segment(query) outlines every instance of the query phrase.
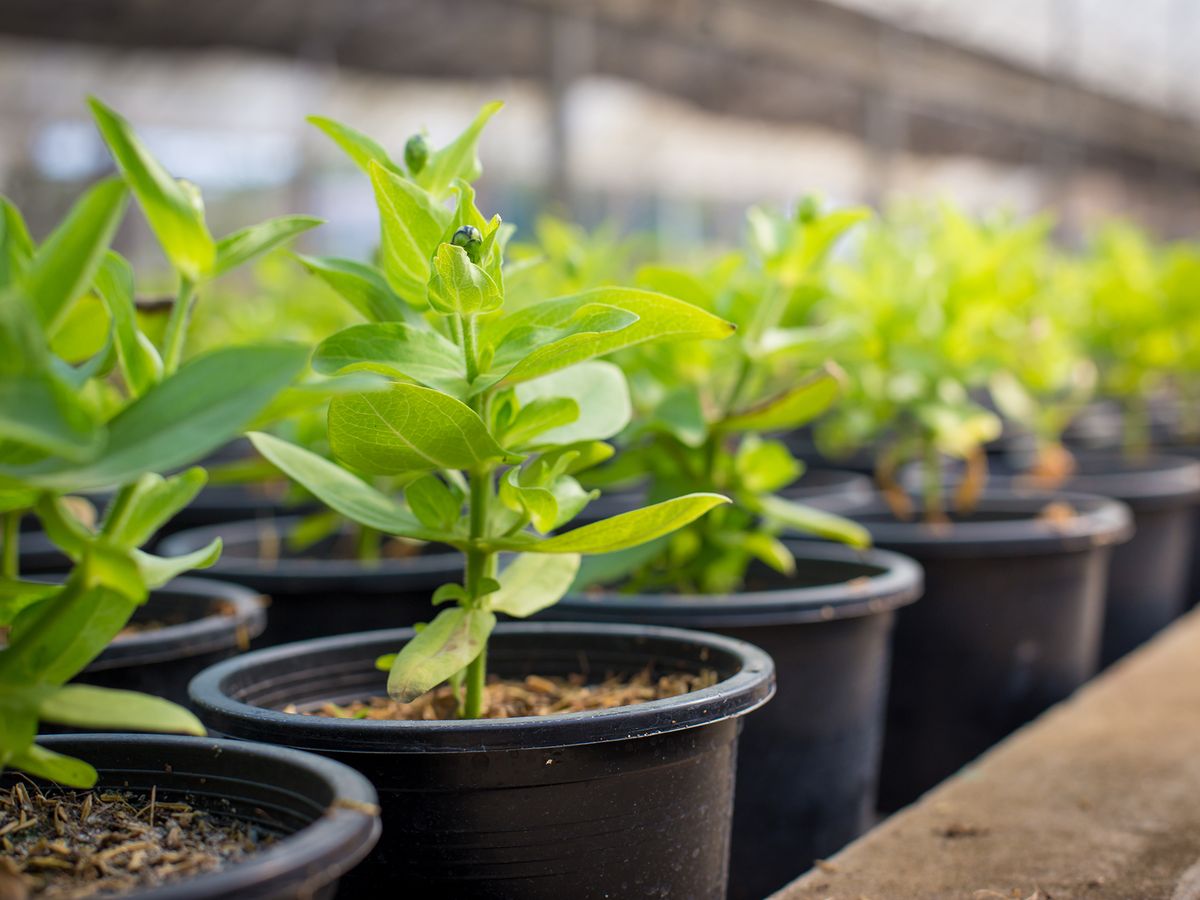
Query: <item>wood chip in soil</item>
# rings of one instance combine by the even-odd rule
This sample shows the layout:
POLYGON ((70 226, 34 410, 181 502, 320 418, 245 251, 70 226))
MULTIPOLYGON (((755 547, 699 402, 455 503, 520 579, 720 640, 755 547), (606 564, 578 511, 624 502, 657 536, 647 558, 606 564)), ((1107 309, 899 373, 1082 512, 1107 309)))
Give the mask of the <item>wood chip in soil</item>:
MULTIPOLYGON (((633 676, 610 676, 600 683, 589 683, 584 675, 577 674, 566 678, 531 675, 522 680, 503 680, 492 675, 485 689, 484 718, 494 719, 527 716, 542 716, 627 706, 678 696, 715 685, 719 679, 716 672, 654 674, 652 670, 646 669, 633 676)), ((375 697, 341 706, 330 702, 302 713, 326 717, 380 720, 444 720, 458 718, 458 699, 453 688, 447 683, 407 704, 398 703, 386 697, 375 697)), ((289 705, 283 711, 294 713, 302 711, 289 705)))
POLYGON ((149 797, 135 792, 50 790, 43 794, 37 787, 20 781, 7 790, 0 790, 0 899, 5 900, 70 900, 113 896, 174 881, 227 866, 245 858, 274 840, 274 835, 236 819, 214 815, 182 802, 163 802, 153 789, 149 797))

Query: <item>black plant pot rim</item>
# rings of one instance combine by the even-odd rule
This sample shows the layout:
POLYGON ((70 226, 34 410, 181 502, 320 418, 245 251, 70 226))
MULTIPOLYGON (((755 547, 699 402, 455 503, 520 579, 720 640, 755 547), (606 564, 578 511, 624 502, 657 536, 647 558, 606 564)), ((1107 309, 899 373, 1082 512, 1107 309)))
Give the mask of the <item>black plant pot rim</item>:
POLYGON ((327 784, 334 799, 324 813, 302 829, 279 839, 275 844, 225 868, 155 887, 119 895, 137 900, 195 900, 227 896, 252 897, 295 880, 302 889, 303 869, 331 871, 331 882, 363 858, 379 838, 379 817, 366 811, 379 803, 372 784, 354 769, 324 757, 289 748, 231 740, 177 736, 108 733, 41 736, 37 742, 50 749, 87 758, 87 747, 103 749, 131 743, 149 748, 147 766, 128 769, 100 766, 99 786, 123 787, 121 772, 161 770, 164 761, 182 752, 211 751, 214 766, 236 771, 239 761, 265 760, 278 769, 304 770, 327 784))
POLYGON ((612 590, 598 594, 571 593, 549 612, 585 613, 589 619, 610 618, 622 621, 634 616, 638 622, 699 628, 746 627, 808 623, 858 617, 890 611, 917 600, 923 589, 923 571, 916 561, 897 553, 879 549, 859 550, 839 545, 796 540, 787 542, 801 571, 806 562, 833 562, 859 567, 863 572, 844 581, 720 595, 662 593, 648 594, 623 594, 612 590))
MULTIPOLYGON (((908 522, 896 520, 880 495, 871 505, 851 513, 851 517, 867 527, 876 545, 913 554, 918 559, 938 557, 1023 556, 1078 551, 1121 543, 1133 536, 1132 514, 1126 504, 1106 497, 1074 492, 1028 492, 1012 489, 984 491, 975 509, 975 515, 984 517, 937 526, 916 519, 908 522), (1039 516, 1051 502, 1061 502, 1071 507, 1074 513, 1065 521, 1050 521, 1039 516)), ((920 502, 914 498, 915 508, 920 511, 920 502)))
MULTIPOLYGON (((253 739, 278 740, 308 749, 401 753, 410 752, 482 752, 555 748, 614 742, 704 726, 749 713, 766 703, 774 694, 774 663, 768 654, 748 642, 709 633, 673 628, 613 624, 539 623, 500 623, 493 634, 492 647, 507 636, 570 639, 599 635, 602 639, 682 644, 698 647, 706 655, 731 657, 740 661, 738 671, 714 685, 675 697, 622 707, 551 715, 500 719, 387 721, 342 719, 308 716, 255 706, 230 696, 230 687, 239 679, 279 661, 378 645, 380 652, 394 651, 414 636, 412 628, 381 630, 298 642, 251 652, 213 665, 195 676, 188 687, 191 701, 204 723, 218 732, 253 739)), ((648 661, 654 658, 653 651, 647 650, 648 661)))
POLYGON ((239 576, 249 578, 268 576, 287 578, 304 578, 317 575, 324 579, 353 578, 358 581, 373 580, 394 584, 396 577, 432 576, 441 579, 449 573, 462 572, 462 555, 453 549, 397 559, 387 558, 368 563, 352 559, 331 559, 312 557, 284 557, 267 562, 258 557, 238 554, 238 543, 243 540, 256 540, 264 529, 271 528, 284 536, 303 519, 299 515, 248 519, 184 530, 164 538, 158 549, 165 555, 172 556, 193 552, 219 537, 223 538, 224 544, 222 555, 208 571, 236 580, 239 576))
POLYGON ((1142 457, 1129 457, 1120 453, 1082 452, 1075 455, 1079 469, 1069 480, 1069 489, 1114 498, 1129 504, 1134 510, 1170 508, 1193 505, 1200 499, 1200 461, 1186 456, 1155 453, 1142 457))
MULTIPOLYGON (((245 641, 262 633, 266 624, 266 613, 259 595, 239 585, 221 581, 182 576, 175 579, 153 593, 189 594, 225 605, 229 611, 213 611, 204 616, 180 623, 123 635, 111 642, 99 656, 84 671, 95 672, 174 660, 244 646, 245 641)), ((57 580, 62 577, 46 575, 34 579, 57 580)))

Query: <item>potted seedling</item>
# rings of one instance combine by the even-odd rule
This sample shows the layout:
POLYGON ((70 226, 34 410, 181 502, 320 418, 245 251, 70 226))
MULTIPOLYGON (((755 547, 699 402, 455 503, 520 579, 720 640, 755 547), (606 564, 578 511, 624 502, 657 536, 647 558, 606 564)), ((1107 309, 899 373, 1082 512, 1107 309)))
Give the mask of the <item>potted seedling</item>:
POLYGON ((976 401, 999 368, 996 346, 1010 305, 1029 287, 1024 274, 1007 265, 1039 232, 995 222, 973 220, 948 207, 896 215, 869 225, 853 259, 837 267, 832 293, 818 314, 821 321, 838 324, 839 335, 830 351, 846 370, 848 386, 844 400, 817 424, 819 438, 836 446, 878 446, 879 500, 852 516, 868 528, 877 545, 912 555, 925 569, 925 598, 898 614, 881 782, 881 804, 890 810, 911 801, 1020 724, 1080 686, 1097 669, 1105 574, 1110 546, 1128 536, 1128 510, 1121 504, 1095 497, 1024 496, 1008 488, 982 493, 986 477, 984 442, 1000 435, 999 417, 976 401), (963 475, 949 497, 944 489, 943 459, 961 460, 963 475), (900 488, 898 472, 911 461, 918 469, 918 491, 913 495, 900 488))
MULTIPOLYGON (((380 786, 386 837, 361 877, 373 884, 402 870, 411 896, 492 897, 497 878, 512 895, 570 897, 667 893, 691 897, 723 897, 727 871, 737 717, 766 702, 773 685, 771 660, 755 647, 721 637, 664 629, 572 624, 497 624, 498 615, 525 618, 557 602, 572 583, 584 554, 620 550, 655 540, 727 501, 715 493, 693 493, 573 529, 565 528, 591 498, 574 476, 612 454, 604 440, 624 428, 631 408, 622 371, 597 357, 650 340, 728 336, 731 324, 677 299, 633 288, 603 288, 506 310, 502 262, 505 231, 498 217, 482 217, 466 180, 456 179, 454 208, 440 203, 434 187, 451 183, 374 156, 367 165, 381 201, 384 273, 421 317, 356 326, 326 340, 316 351, 313 364, 326 372, 369 368, 395 379, 387 391, 336 397, 330 404, 327 431, 336 463, 265 433, 251 438, 264 456, 341 515, 386 534, 453 547, 461 560, 460 578, 435 590, 430 621, 418 630, 387 630, 303 642, 247 654, 238 666, 217 665, 194 680, 191 695, 206 722, 220 733, 321 751, 355 765, 380 786), (404 504, 364 482, 358 473, 404 479, 404 504)), ((472 174, 474 159, 462 159, 452 174, 472 174)), ((387 606, 381 602, 378 625, 387 624, 387 606)))
MULTIPOLYGON (((167 656, 225 655, 237 642, 216 620, 235 620, 242 631, 253 627, 260 612, 239 593, 181 584, 153 597, 182 572, 210 564, 220 549, 217 543, 184 557, 167 558, 144 552, 140 546, 204 485, 204 471, 194 468, 163 478, 224 442, 299 373, 305 362, 305 348, 275 344, 216 351, 181 366, 175 354, 159 352, 134 323, 131 276, 120 258, 107 249, 127 204, 126 184, 108 179, 88 190, 48 238, 35 247, 12 204, 4 204, 0 251, 0 397, 5 439, 0 448, 0 484, 5 520, 0 577, 0 770, 16 770, 0 779, 0 812, 7 823, 0 886, 12 897, 45 890, 127 890, 233 864, 264 847, 268 831, 280 838, 311 823, 316 827, 245 864, 188 885, 189 897, 219 897, 250 885, 295 891, 327 885, 369 849, 377 832, 371 787, 352 773, 305 757, 239 747, 223 761, 222 747, 196 737, 171 739, 133 735, 37 737, 41 723, 80 729, 164 731, 203 736, 203 726, 189 711, 161 697, 86 682, 89 678, 127 686, 160 677, 169 690, 172 673, 150 667, 167 656), (112 324, 109 341, 97 355, 72 366, 54 348, 94 283, 112 324), (18 518, 31 511, 71 565, 59 580, 21 579, 18 518), (141 630, 161 632, 157 644, 124 633, 143 610, 174 616, 171 601, 190 594, 203 610, 187 637, 142 619, 141 630), (291 798, 276 808, 291 819, 271 822, 252 806, 285 789, 291 798), (75 494, 109 488, 112 497, 98 519, 75 494), (236 787, 247 768, 264 772, 262 788, 236 787), (308 870, 313 857, 329 861, 327 874, 308 870), (335 808, 341 792, 359 809, 342 812, 335 808), (186 799, 207 781, 207 803, 186 799), (100 824, 120 849, 100 847, 100 824), (58 786, 90 790, 84 793, 62 792, 58 786)), ((117 115, 96 103, 97 115, 138 155, 125 174, 168 250, 192 254, 207 238, 215 265, 222 249, 198 229, 199 211, 180 185, 154 169, 117 115)))
POLYGON ((805 426, 831 407, 840 391, 840 375, 823 360, 821 334, 800 324, 824 291, 824 264, 841 237, 866 216, 860 209, 824 211, 808 200, 790 217, 755 207, 750 213, 752 247, 695 270, 656 265, 640 270, 640 283, 679 296, 739 326, 730 340, 642 345, 623 354, 638 411, 615 464, 627 476, 637 476, 651 501, 696 489, 729 495, 734 502, 653 543, 586 561, 573 593, 548 612, 555 618, 706 628, 762 646, 776 661, 779 701, 748 721, 740 747, 730 897, 759 898, 773 892, 868 828, 873 818, 892 611, 918 597, 921 572, 916 564, 895 554, 871 550, 864 527, 788 497, 804 470, 783 441, 769 436, 805 426), (833 539, 847 546, 785 539, 788 530, 833 539))

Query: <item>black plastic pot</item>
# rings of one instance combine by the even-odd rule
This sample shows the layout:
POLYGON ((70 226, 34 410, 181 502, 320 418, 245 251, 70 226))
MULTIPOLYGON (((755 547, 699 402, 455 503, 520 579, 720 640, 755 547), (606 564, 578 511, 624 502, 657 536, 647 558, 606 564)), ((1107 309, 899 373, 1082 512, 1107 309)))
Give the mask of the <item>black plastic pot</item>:
POLYGON ((262 632, 266 624, 266 614, 260 597, 240 585, 182 576, 153 592, 149 600, 136 611, 130 624, 157 623, 162 627, 132 631, 117 638, 87 668, 77 680, 100 686, 148 692, 185 705, 188 700, 187 688, 192 677, 209 666, 248 648, 251 640, 262 632))
POLYGON ((891 685, 880 785, 880 807, 890 811, 909 803, 1043 710, 1068 696, 1098 670, 1105 591, 1111 548, 1131 535, 1130 514, 1124 503, 1075 493, 1032 497, 1009 492, 988 492, 973 513, 946 527, 897 521, 880 501, 853 517, 869 528, 877 545, 914 557, 926 571, 923 600, 899 611, 894 635, 891 685), (1064 500, 1074 511, 1066 522, 1040 517, 1050 499, 1064 500))
POLYGON ((178 555, 199 549, 218 536, 224 541, 221 557, 213 567, 194 574, 239 583, 270 597, 272 615, 258 645, 267 646, 316 637, 357 632, 388 626, 407 626, 430 618, 432 592, 440 585, 462 579, 462 555, 440 548, 402 558, 385 558, 376 563, 363 563, 355 559, 334 557, 328 551, 334 540, 326 540, 299 555, 287 554, 283 539, 300 519, 285 518, 232 522, 180 532, 162 540, 159 550, 166 555, 178 555), (261 551, 265 537, 280 550, 278 557, 264 558, 261 551))
POLYGON ((219 484, 206 486, 192 501, 163 527, 158 535, 159 539, 189 529, 258 518, 278 518, 310 512, 320 508, 313 500, 295 502, 275 491, 266 490, 257 485, 219 484))
POLYGON ((640 897, 721 898, 725 896, 739 718, 767 701, 774 687, 771 658, 754 646, 719 636, 645 627, 537 623, 500 625, 492 638, 488 664, 502 676, 633 673, 650 664, 663 671, 716 669, 718 684, 683 696, 628 707, 546 717, 491 720, 386 722, 298 716, 277 711, 291 702, 303 709, 327 700, 346 702, 385 691, 385 675, 374 668, 375 657, 395 650, 413 635, 408 629, 336 637, 258 651, 211 668, 192 681, 192 698, 206 724, 222 734, 313 750, 355 766, 377 786, 383 811, 384 840, 345 886, 348 896, 374 897, 380 886, 401 879, 405 898, 569 898, 640 897))
POLYGON ((883 551, 858 552, 838 545, 794 541, 790 546, 797 558, 797 575, 772 588, 725 596, 593 594, 570 595, 548 611, 548 618, 701 628, 750 642, 766 650, 775 662, 778 691, 777 701, 747 721, 740 744, 729 897, 760 898, 775 891, 862 833, 873 823, 894 610, 920 596, 921 568, 906 557, 883 551))
MULTIPOLYGON (((154 888, 125 893, 120 896, 136 900, 322 900, 335 896, 338 879, 359 862, 379 839, 379 818, 366 811, 378 802, 374 789, 359 773, 325 758, 291 750, 241 742, 170 736, 109 734, 46 736, 38 741, 47 748, 84 759, 99 771, 98 789, 125 790, 148 794, 153 786, 158 802, 183 801, 225 817, 231 816, 282 837, 275 844, 232 866, 154 888)), ((12 773, 0 777, 3 786, 22 776, 12 773)))

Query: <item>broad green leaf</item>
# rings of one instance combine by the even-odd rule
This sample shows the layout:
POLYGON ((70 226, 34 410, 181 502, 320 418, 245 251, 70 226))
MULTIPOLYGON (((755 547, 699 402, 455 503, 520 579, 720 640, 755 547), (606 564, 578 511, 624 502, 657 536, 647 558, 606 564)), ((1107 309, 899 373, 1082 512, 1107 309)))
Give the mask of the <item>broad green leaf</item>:
POLYGON ((216 245, 216 254, 212 277, 219 276, 243 264, 253 258, 290 240, 294 237, 321 224, 324 220, 304 215, 291 215, 274 218, 245 228, 224 237, 216 245))
POLYGON ((462 497, 455 495, 437 475, 430 474, 423 476, 406 486, 404 494, 406 503, 415 515, 427 526, 445 531, 451 530, 458 519, 462 510, 462 497))
POLYGON ((581 559, 579 554, 565 554, 547 557, 541 554, 518 554, 499 575, 500 589, 489 596, 488 603, 491 609, 518 618, 525 618, 557 603, 566 593, 574 581, 579 570, 581 559))
POLYGON ((838 541, 860 549, 871 546, 870 534, 865 528, 857 523, 836 515, 775 496, 760 497, 753 505, 768 520, 795 530, 838 541))
POLYGON ((716 506, 731 502, 725 496, 711 493, 694 493, 588 524, 532 545, 520 547, 528 552, 545 553, 605 553, 636 546, 677 530, 695 520, 716 506))
POLYGON ((127 261, 110 250, 95 278, 95 288, 105 304, 111 318, 117 354, 122 376, 135 397, 144 393, 162 378, 163 370, 162 361, 155 347, 139 329, 136 317, 133 270, 127 261))
POLYGON ((470 315, 494 311, 503 304, 502 290, 491 277, 479 266, 472 263, 465 249, 450 243, 441 243, 437 247, 432 263, 431 276, 428 285, 428 298, 431 307, 439 313, 470 315))
POLYGON ((88 100, 99 129, 125 179, 136 198, 171 265, 191 282, 197 282, 210 273, 216 259, 216 249, 193 191, 170 175, 139 140, 125 119, 93 97, 88 100))
POLYGON ((10 625, 18 613, 30 606, 51 596, 61 589, 61 585, 27 581, 10 578, 0 578, 0 627, 10 625))
POLYGON ((694 387, 686 386, 670 392, 655 408, 649 423, 650 427, 663 430, 672 435, 687 447, 700 447, 708 437, 708 425, 702 406, 699 392, 694 387))
POLYGON ((150 731, 176 733, 203 736, 206 732, 199 720, 185 708, 159 697, 133 691, 112 689, 82 684, 68 684, 43 697, 38 710, 45 720, 86 729, 150 731))
POLYGON ((142 545, 176 514, 191 502, 207 482, 206 472, 201 468, 195 467, 167 479, 155 473, 145 473, 134 483, 118 491, 107 510, 100 529, 107 539, 118 546, 133 549, 142 545))
POLYGON ((431 271, 430 261, 441 242, 452 215, 449 210, 438 205, 434 199, 412 182, 372 162, 370 172, 380 216, 381 232, 380 256, 385 277, 393 289, 415 307, 424 305, 431 271))
POLYGON ((742 441, 734 457, 734 467, 740 483, 745 489, 757 494, 769 493, 785 487, 795 481, 803 471, 803 465, 795 459, 782 442, 763 440, 751 433, 742 441))
POLYGON ((450 534, 427 528, 408 510, 339 466, 309 451, 267 434, 255 432, 248 435, 258 452, 292 479, 332 509, 354 521, 388 534, 428 541, 450 541, 450 534))
MULTIPOLYGON (((413 318, 412 307, 396 295, 380 271, 369 265, 351 260, 327 257, 296 256, 307 269, 328 285, 368 320, 374 322, 402 321, 413 318)), ((424 306, 424 295, 412 298, 415 304, 424 306)))
POLYGON ((466 396, 468 386, 462 352, 455 344, 430 328, 396 322, 352 326, 337 333, 318 344, 311 363, 316 371, 326 374, 356 371, 377 372, 418 383, 458 397, 466 396))
POLYGON ((514 511, 526 514, 536 529, 543 534, 554 529, 558 523, 559 513, 557 500, 552 490, 547 486, 536 484, 523 484, 520 479, 523 470, 513 467, 499 480, 498 495, 502 503, 514 511))
POLYGON ((32 301, 39 323, 51 335, 62 322, 74 302, 88 290, 123 216, 127 201, 127 192, 124 184, 115 178, 101 182, 90 189, 76 202, 67 216, 38 248, 23 275, 21 282, 32 301))
POLYGON ((534 397, 522 403, 520 409, 510 423, 504 427, 502 440, 505 445, 516 448, 537 444, 536 439, 547 431, 570 424, 579 418, 579 404, 573 399, 565 397, 534 397))
POLYGON ((120 484, 148 471, 171 470, 200 458, 226 442, 297 375, 306 362, 307 351, 299 345, 251 345, 220 349, 191 360, 128 407, 109 423, 107 445, 93 461, 81 466, 67 466, 53 460, 9 472, 38 486, 77 491, 120 484))
POLYGON ((637 316, 637 321, 614 331, 575 334, 536 349, 506 373, 502 382, 512 384, 529 380, 599 356, 652 340, 667 339, 718 339, 728 337, 736 330, 733 325, 699 308, 667 296, 629 288, 605 287, 527 307, 506 318, 505 329, 508 333, 518 327, 560 327, 568 322, 577 310, 589 304, 601 304, 616 307, 637 316))
POLYGON ((534 401, 567 398, 574 401, 579 411, 574 419, 542 433, 534 443, 552 446, 607 439, 621 432, 628 424, 632 415, 632 405, 625 377, 621 369, 611 363, 592 360, 516 385, 516 395, 523 406, 534 401))
POLYGON ((86 789, 94 786, 98 778, 98 772, 88 763, 53 751, 33 743, 28 748, 13 755, 8 763, 11 767, 27 774, 66 786, 86 789))
POLYGON ((0 290, 15 283, 34 255, 34 245, 20 211, 10 200, 0 194, 0 290))
POLYGON ((335 456, 365 473, 393 475, 441 469, 472 469, 487 461, 513 461, 519 458, 505 451, 494 439, 476 413, 463 403, 438 391, 412 384, 395 384, 389 391, 336 397, 329 406, 329 440, 335 456))
POLYGON ((741 537, 741 546, 758 559, 779 573, 789 576, 795 572, 795 558, 785 545, 777 538, 770 534, 763 532, 751 532, 741 537))
POLYGON ((485 332, 483 341, 494 348, 492 367, 479 389, 495 383, 510 369, 540 347, 574 336, 612 332, 625 328, 637 321, 637 316, 633 313, 606 304, 591 303, 582 305, 558 324, 546 326, 512 321, 512 317, 502 317, 494 321, 485 332))
POLYGON ((753 407, 735 412, 716 425, 723 430, 760 431, 776 431, 799 427, 813 420, 827 410, 836 399, 840 391, 839 380, 828 372, 823 372, 791 389, 753 407))
POLYGON ((431 154, 426 164, 415 177, 418 184, 441 200, 448 196, 451 187, 457 178, 470 183, 481 176, 482 169, 477 154, 477 146, 481 132, 491 117, 503 107, 503 103, 497 101, 485 104, 468 128, 450 143, 431 154))
POLYGON ((398 702, 410 702, 463 669, 473 661, 485 647, 487 639, 495 625, 495 616, 490 610, 456 608, 441 611, 428 625, 417 633, 397 654, 389 674, 387 688, 389 696, 398 702))
POLYGON ((221 538, 216 538, 204 547, 183 555, 172 557, 161 557, 138 550, 132 551, 132 556, 142 580, 149 589, 161 588, 175 578, 187 572, 211 567, 219 558, 222 548, 221 538))
POLYGON ((322 116, 310 115, 307 120, 333 140, 361 170, 369 174, 372 162, 398 174, 403 174, 401 168, 393 162, 380 144, 368 136, 346 125, 322 116))
POLYGON ((0 375, 0 431, 5 439, 71 460, 82 462, 94 457, 104 445, 104 433, 102 427, 93 422, 78 397, 48 374, 38 375, 0 375))

